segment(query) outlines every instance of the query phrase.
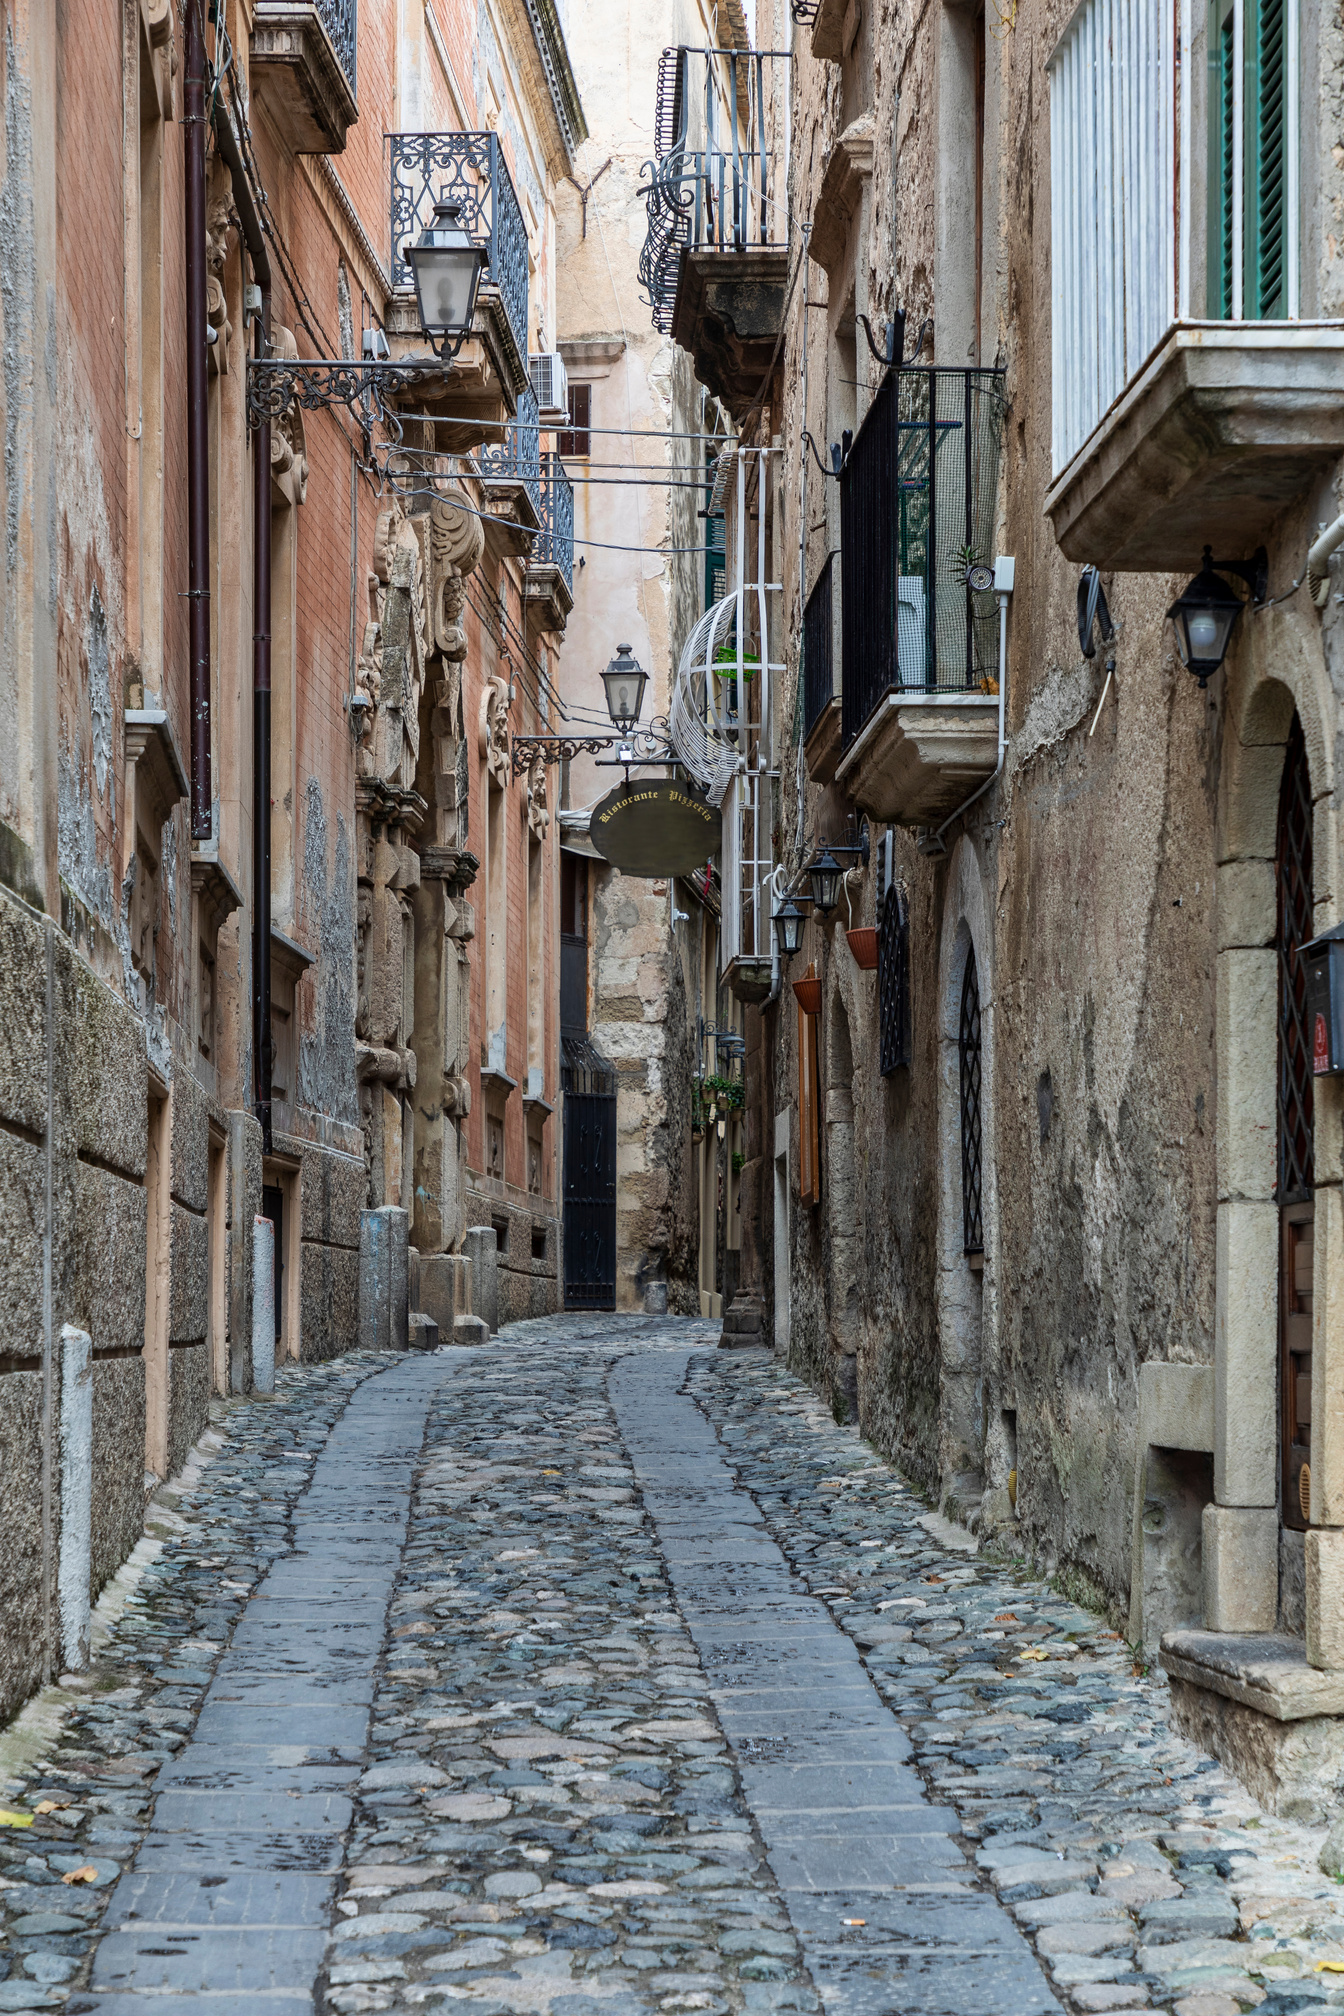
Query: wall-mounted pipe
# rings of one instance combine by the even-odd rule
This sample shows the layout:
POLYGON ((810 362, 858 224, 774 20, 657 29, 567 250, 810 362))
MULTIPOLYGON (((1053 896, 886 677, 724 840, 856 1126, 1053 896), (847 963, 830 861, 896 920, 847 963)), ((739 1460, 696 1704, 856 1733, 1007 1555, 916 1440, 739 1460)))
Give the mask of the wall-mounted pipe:
POLYGON ((1310 594, 1316 607, 1325 608, 1329 594, 1328 559, 1344 541, 1344 515, 1322 529, 1310 548, 1307 561, 1306 578, 1310 594))
POLYGON ((190 808, 192 840, 210 839, 213 830, 211 720, 209 475, 207 355, 207 317, 205 52, 201 8, 189 4, 185 11, 185 106, 184 123, 185 195, 187 450, 190 700, 190 808))
MULTIPOLYGON (((271 835, 271 427, 267 420, 254 429, 253 730, 253 823, 252 1024, 254 1108, 263 1131, 263 1153, 272 1149, 271 1108, 272 1043, 270 967, 271 959, 270 839, 271 835)), ((231 122, 221 105, 214 116, 217 144, 230 172, 235 203, 262 303, 255 338, 257 356, 270 354, 271 272, 260 223, 231 122)))

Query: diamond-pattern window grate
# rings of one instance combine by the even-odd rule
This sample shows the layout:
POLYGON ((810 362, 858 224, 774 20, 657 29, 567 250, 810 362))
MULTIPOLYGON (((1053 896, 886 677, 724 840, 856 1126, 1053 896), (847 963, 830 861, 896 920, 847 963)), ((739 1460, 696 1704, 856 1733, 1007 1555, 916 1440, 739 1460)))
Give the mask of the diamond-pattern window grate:
POLYGON ((1285 754, 1279 804, 1276 856, 1278 988, 1278 1201, 1281 1206, 1307 1200, 1314 1194, 1313 1082, 1306 1002, 1307 974, 1297 949, 1314 935, 1311 792, 1305 742, 1300 721, 1295 714, 1285 754))
POLYGON ((910 1043, 911 1018, 908 913, 904 895, 898 883, 893 882, 885 894, 879 928, 878 989, 879 1017, 879 1067, 882 1075, 889 1075, 911 1062, 910 1043))
POLYGON ((973 948, 968 950, 962 991, 959 1032, 960 1091, 964 1252, 970 1254, 983 1253, 982 1192, 982 1088, 981 1013, 976 962, 973 948))

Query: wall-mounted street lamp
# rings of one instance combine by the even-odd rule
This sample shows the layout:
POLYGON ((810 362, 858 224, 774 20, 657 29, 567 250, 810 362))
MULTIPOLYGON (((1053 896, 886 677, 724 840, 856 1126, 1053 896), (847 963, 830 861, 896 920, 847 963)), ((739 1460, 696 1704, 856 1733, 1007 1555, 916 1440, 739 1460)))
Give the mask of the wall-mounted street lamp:
POLYGON ((405 248, 405 256, 412 267, 421 325, 436 355, 446 361, 455 357, 472 329, 478 286, 488 259, 488 247, 472 238, 461 224, 461 204, 441 199, 435 206, 432 220, 414 243, 405 248))
POLYGON ((524 776, 538 761, 548 766, 572 759, 580 753, 591 753, 603 767, 627 767, 634 764, 672 764, 678 759, 670 742, 666 717, 655 717, 646 729, 638 726, 649 675, 639 664, 629 643, 621 643, 602 674, 608 712, 617 733, 616 737, 590 734, 569 736, 515 736, 511 738, 513 776, 524 776))
POLYGON ((1201 690, 1222 665, 1244 603, 1221 576, 1229 573, 1247 583, 1254 603, 1263 603, 1267 590, 1267 552, 1261 546, 1249 563, 1213 562, 1211 547, 1205 546, 1201 569, 1166 613, 1174 624, 1178 654, 1187 670, 1198 679, 1201 690))
POLYGON ((774 913, 773 921, 781 957, 788 958, 797 954, 801 948, 803 931, 806 920, 805 914, 793 900, 791 896, 786 896, 782 906, 774 913))
POLYGON ((814 906, 819 915, 826 916, 837 907, 841 880, 844 872, 827 844, 823 842, 821 851, 810 864, 807 872, 814 906))

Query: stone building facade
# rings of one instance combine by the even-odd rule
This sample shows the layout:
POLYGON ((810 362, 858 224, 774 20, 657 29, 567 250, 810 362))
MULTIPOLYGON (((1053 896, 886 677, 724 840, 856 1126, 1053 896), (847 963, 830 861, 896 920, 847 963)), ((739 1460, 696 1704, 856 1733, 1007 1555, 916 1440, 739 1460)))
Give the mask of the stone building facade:
POLYGON ((209 10, 133 0, 118 8, 6 8, 1 44, 6 569, 0 659, 9 731, 0 740, 0 930, 5 938, 0 1140, 7 1210, 0 1361, 0 1715, 83 1654, 88 1604, 140 1536, 146 1493, 178 1467, 205 1427, 210 1396, 265 1387, 274 1361, 405 1340, 417 1306, 474 1336, 471 1251, 507 1314, 553 1307, 558 1295, 555 1105, 556 847, 541 781, 511 775, 508 735, 544 724, 569 599, 530 356, 554 349, 554 193, 584 129, 557 15, 518 0, 380 9, 345 0, 236 0, 209 10), (454 173, 489 249, 472 329, 450 363, 428 359, 401 246, 454 173), (305 375, 304 359, 343 365, 390 356, 427 359, 413 381, 305 375), (72 1428, 91 1389, 90 1435, 72 1428))
MULTIPOLYGON (((1122 8, 1140 55, 1122 79, 1097 6, 810 3, 757 9, 757 46, 790 52, 759 130, 771 188, 788 190, 788 217, 727 254, 693 229, 674 270, 676 335, 753 450, 776 450, 755 519, 768 528, 776 682, 767 758, 775 909, 830 843, 842 878, 835 908, 813 904, 773 1000, 743 976, 748 1083, 742 1274, 780 1348, 982 1541, 1029 1554, 1110 1611, 1168 1670, 1182 1720, 1273 1802, 1328 1800, 1342 1780, 1344 1510, 1337 1494, 1339 1079, 1312 1072, 1301 943, 1339 922, 1337 580, 1341 315, 1334 113, 1344 52, 1336 19, 1310 4, 1248 28, 1239 9, 1122 8), (1184 666, 1170 609, 1198 575, 1206 547, 1238 611, 1223 665, 1202 685, 1184 666)), ((743 128, 736 173, 758 172, 743 128)))

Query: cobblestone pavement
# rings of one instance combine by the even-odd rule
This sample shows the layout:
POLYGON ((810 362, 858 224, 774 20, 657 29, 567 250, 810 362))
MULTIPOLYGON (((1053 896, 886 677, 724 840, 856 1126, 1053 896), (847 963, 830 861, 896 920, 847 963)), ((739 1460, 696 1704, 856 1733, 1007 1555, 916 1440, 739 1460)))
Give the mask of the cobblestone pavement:
POLYGON ((281 1373, 276 1399, 221 1408, 209 1446, 152 1508, 150 1535, 108 1596, 94 1670, 41 1697, 0 1740, 0 2010, 65 2006, 71 2012, 444 2010, 459 2004, 481 2016, 653 2016, 654 2011, 820 2011, 842 2016, 1029 2016, 1040 2010, 1174 2009, 1178 2016, 1276 2016, 1334 1998, 1344 1969, 1344 1890, 1318 1872, 1321 1834, 1265 1818, 1217 1766, 1168 1732, 1163 1679, 1138 1675, 1122 1639, 1035 1577, 972 1553, 864 1443, 764 1354, 711 1351, 718 1327, 668 1319, 559 1318, 511 1327, 485 1350, 395 1360, 366 1356, 281 1373))

